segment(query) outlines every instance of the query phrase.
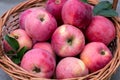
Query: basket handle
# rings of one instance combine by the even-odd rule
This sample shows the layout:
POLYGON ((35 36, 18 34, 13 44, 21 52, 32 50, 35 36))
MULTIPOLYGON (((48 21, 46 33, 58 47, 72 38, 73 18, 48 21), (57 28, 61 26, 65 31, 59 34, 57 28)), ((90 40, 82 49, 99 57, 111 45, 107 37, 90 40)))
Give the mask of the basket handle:
POLYGON ((118 0, 113 0, 113 2, 112 6, 114 10, 116 10, 118 2, 118 0))
POLYGON ((2 18, 0 16, 0 36, 1 38, 1 33, 2 29, 1 31, 2 27, 2 18))
MULTIPOLYGON (((3 26, 2 22, 2 18, 0 16, 0 41, 2 37, 2 24, 3 26)), ((1 42, 0 44, 0 57, 4 56, 3 55, 2 51, 1 42)))

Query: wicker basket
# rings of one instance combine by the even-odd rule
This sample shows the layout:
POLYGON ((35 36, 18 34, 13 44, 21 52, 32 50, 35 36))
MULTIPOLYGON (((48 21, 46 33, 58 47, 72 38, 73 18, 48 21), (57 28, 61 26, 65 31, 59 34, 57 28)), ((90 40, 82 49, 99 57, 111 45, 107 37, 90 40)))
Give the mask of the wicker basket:
MULTIPOLYGON (((119 41, 120 37, 120 22, 118 17, 114 17, 113 19, 112 17, 112 20, 116 28, 116 39, 112 42, 111 43, 109 46, 109 48, 113 51, 114 55, 113 59, 103 68, 96 72, 90 74, 83 77, 71 78, 73 80, 83 80, 87 79, 94 80, 106 80, 111 77, 111 75, 115 72, 118 67, 120 63, 120 39, 119 41)), ((0 38, 1 42, 3 40, 3 36, 13 30, 19 28, 19 26, 18 19, 19 19, 18 15, 23 11, 29 8, 39 6, 39 7, 42 6, 44 7, 45 5, 45 0, 30 0, 26 1, 22 3, 21 3, 8 11, 0 18, 0 38)), ((7 73, 15 80, 45 80, 47 79, 39 78, 36 76, 26 71, 17 65, 12 62, 7 56, 4 52, 2 44, 0 44, 0 67, 7 73)), ((117 5, 118 0, 113 0, 113 8, 115 9, 117 5)), ((96 4, 99 2, 96 0, 90 0, 88 1, 92 4, 96 4)), ((64 79, 67 80, 71 80, 69 79, 64 79)))

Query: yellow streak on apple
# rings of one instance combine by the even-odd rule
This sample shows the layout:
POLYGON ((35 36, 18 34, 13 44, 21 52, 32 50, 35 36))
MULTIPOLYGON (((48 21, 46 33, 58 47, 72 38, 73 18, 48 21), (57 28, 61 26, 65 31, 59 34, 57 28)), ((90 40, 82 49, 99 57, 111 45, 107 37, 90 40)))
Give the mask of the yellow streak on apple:
POLYGON ((81 67, 82 71, 86 70, 85 69, 85 64, 81 61, 80 60, 79 64, 81 67))
POLYGON ((60 54, 64 53, 64 52, 68 46, 69 45, 64 45, 64 47, 60 50, 60 54))
POLYGON ((80 40, 76 38, 72 41, 75 41, 73 42, 74 44, 72 45, 80 44, 81 43, 82 45, 82 40, 80 40))
POLYGON ((74 68, 74 70, 73 70, 76 76, 83 76, 83 74, 86 74, 84 73, 86 70, 85 69, 87 68, 85 66, 84 63, 82 61, 78 61, 77 64, 80 65, 74 68), (80 67, 80 66, 82 66, 80 67), (80 73, 81 72, 81 73, 80 73), (81 75, 80 75, 81 74, 81 75))
POLYGON ((65 35, 66 31, 65 33, 66 29, 66 27, 62 26, 60 28, 60 34, 63 35, 61 34, 65 35))

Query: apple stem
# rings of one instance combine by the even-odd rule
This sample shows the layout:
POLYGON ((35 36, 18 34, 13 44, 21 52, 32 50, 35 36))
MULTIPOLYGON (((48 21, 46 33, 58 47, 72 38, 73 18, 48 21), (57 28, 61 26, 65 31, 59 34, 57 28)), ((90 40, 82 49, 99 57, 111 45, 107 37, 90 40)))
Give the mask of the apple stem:
POLYGON ((102 55, 105 55, 105 51, 103 49, 101 52, 102 55))
POLYGON ((61 2, 61 0, 55 0, 56 5, 57 4, 60 4, 61 2))
POLYGON ((34 71, 37 73, 39 73, 41 71, 40 68, 39 68, 35 66, 33 70, 34 71))
POLYGON ((14 35, 14 38, 16 39, 20 38, 16 35, 14 35))

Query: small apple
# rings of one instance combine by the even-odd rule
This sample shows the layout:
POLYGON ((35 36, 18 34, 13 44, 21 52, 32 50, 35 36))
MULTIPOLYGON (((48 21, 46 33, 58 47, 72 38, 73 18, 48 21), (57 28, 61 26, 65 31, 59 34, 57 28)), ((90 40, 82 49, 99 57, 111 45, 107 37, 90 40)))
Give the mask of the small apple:
POLYGON ((20 66, 27 71, 33 74, 34 74, 39 77, 47 78, 51 78, 53 76, 55 68, 56 65, 55 60, 52 55, 49 55, 51 54, 47 51, 43 49, 37 49, 39 48, 35 49, 32 49, 25 53, 25 54, 22 59, 21 64, 20 66))
POLYGON ((82 61, 82 60, 79 59, 74 57, 65 57, 67 58, 63 58, 58 64, 56 68, 56 75, 57 79, 61 79, 70 78, 80 77, 84 76, 88 74, 88 69, 82 61))
POLYGON ((40 41, 47 41, 49 38, 50 40, 50 38, 57 27, 57 23, 54 17, 49 13, 45 10, 41 9, 38 10, 40 11, 34 11, 27 15, 25 22, 25 29, 28 34, 33 40, 40 41))
MULTIPOLYGON (((18 42, 20 47, 19 50, 24 47, 28 48, 26 49, 31 49, 32 45, 32 40, 31 39, 23 29, 17 29, 15 30, 10 32, 9 36, 10 34, 10 38, 11 37, 15 38, 18 42)), ((10 51, 11 49, 12 51, 12 48, 5 39, 3 42, 3 45, 6 52, 10 51)))
POLYGON ((62 9, 62 18, 64 23, 67 24, 73 25, 81 29, 83 29, 89 25, 92 19, 92 9, 90 5, 79 0, 70 0, 66 1, 62 9))
POLYGON ((39 9, 45 9, 41 7, 33 7, 35 8, 30 8, 20 13, 19 18, 19 20, 20 28, 25 30, 25 20, 27 16, 28 15, 33 12, 35 11, 39 11, 39 9))
POLYGON ((34 48, 40 48, 46 50, 55 58, 56 58, 56 56, 54 52, 50 43, 46 42, 37 42, 39 43, 35 43, 33 47, 34 48))
POLYGON ((80 58, 86 65, 90 71, 90 72, 94 72, 104 67, 109 63, 112 58, 112 53, 111 52, 105 44, 101 42, 90 42, 92 43, 88 43, 85 47, 81 53, 80 58))
POLYGON ((46 6, 46 10, 49 12, 56 18, 58 25, 61 25, 63 23, 61 14, 62 8, 64 4, 67 0, 47 0, 46 6))
POLYGON ((77 28, 71 25, 70 25, 64 24, 66 25, 62 25, 56 29, 52 36, 51 43, 52 46, 54 51, 55 51, 57 55, 62 56, 60 57, 74 56, 78 55, 82 50, 84 47, 85 43, 85 39, 83 34, 80 29, 77 28))
POLYGON ((107 45, 115 38, 116 33, 115 32, 115 28, 112 22, 108 19, 102 16, 94 16, 91 23, 90 24, 86 29, 85 33, 86 37, 87 38, 89 42, 102 42, 107 45))

